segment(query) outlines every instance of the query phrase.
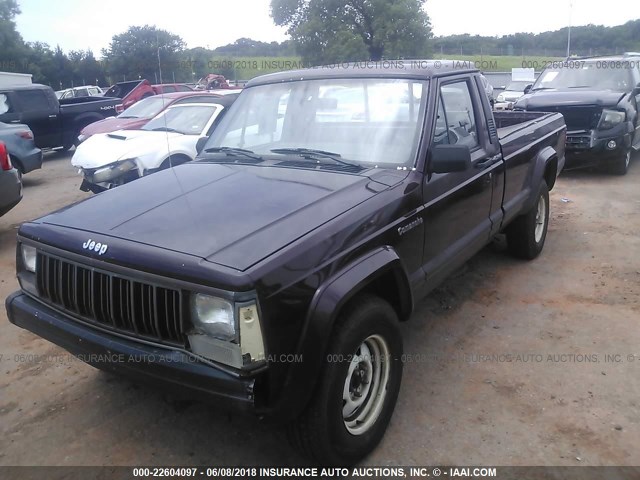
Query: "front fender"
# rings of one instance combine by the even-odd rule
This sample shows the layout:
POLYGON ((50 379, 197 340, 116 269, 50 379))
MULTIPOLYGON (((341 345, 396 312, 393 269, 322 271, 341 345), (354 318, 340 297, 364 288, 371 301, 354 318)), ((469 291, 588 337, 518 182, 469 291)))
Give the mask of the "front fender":
POLYGON ((325 355, 334 326, 341 308, 372 281, 391 271, 399 284, 400 291, 405 293, 400 303, 401 316, 409 316, 414 304, 409 281, 405 270, 397 253, 391 246, 380 247, 357 259, 332 276, 316 291, 310 305, 297 349, 297 353, 302 355, 303 361, 292 363, 282 387, 279 399, 270 409, 268 416, 284 421, 293 420, 302 412, 310 400, 324 365, 325 355))

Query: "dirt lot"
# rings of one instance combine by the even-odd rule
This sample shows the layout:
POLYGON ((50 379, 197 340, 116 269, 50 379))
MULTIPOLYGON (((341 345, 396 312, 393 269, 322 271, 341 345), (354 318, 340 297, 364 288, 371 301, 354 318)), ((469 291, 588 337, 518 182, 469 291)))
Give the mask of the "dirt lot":
MULTIPOLYGON (((403 326, 407 359, 399 401, 389 429, 381 445, 364 463, 374 465, 640 465, 640 235, 640 158, 636 160, 626 178, 596 173, 573 173, 562 176, 552 194, 552 216, 545 250, 539 259, 528 264, 508 257, 497 244, 484 250, 460 272, 419 305, 411 321, 403 326)), ((256 420, 220 414, 206 405, 175 400, 164 394, 100 372, 68 356, 61 349, 9 323, 3 307, 0 313, 0 465, 247 464, 295 464, 303 462, 286 446, 284 435, 256 420)), ((14 274, 14 236, 19 223, 86 197, 78 189, 80 179, 69 164, 69 155, 48 154, 44 170, 26 176, 24 201, 0 220, 0 298, 18 289, 14 274)))

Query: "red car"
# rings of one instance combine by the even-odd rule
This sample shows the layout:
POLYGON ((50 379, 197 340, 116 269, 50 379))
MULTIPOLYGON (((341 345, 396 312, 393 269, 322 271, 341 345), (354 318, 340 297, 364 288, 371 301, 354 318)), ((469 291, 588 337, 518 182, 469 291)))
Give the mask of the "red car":
POLYGON ((207 102, 228 93, 236 93, 240 91, 228 89, 223 91, 196 91, 169 93, 151 96, 140 101, 115 117, 111 117, 98 121, 87 126, 81 131, 78 137, 78 145, 91 136, 98 133, 107 133, 122 129, 133 130, 139 129, 143 126, 151 119, 170 105, 177 103, 207 102))
POLYGON ((180 92, 190 92, 194 90, 185 84, 163 84, 151 85, 150 80, 143 80, 127 81, 117 83, 107 90, 104 97, 114 97, 122 99, 122 104, 116 106, 116 112, 120 113, 139 101, 150 96, 167 93, 180 92))

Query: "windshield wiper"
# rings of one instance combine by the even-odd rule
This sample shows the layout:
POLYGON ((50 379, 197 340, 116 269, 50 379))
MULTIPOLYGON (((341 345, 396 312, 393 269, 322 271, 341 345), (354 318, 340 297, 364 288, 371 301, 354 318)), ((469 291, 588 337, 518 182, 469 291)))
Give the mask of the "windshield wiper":
POLYGON ((244 156, 257 161, 263 161, 263 158, 253 152, 253 151, 246 149, 234 147, 212 147, 204 150, 205 153, 224 153, 229 156, 244 156))
POLYGON ((552 89, 555 87, 538 87, 536 88, 532 88, 531 91, 536 91, 543 90, 552 89))
POLYGON ((125 119, 133 119, 138 118, 140 117, 134 116, 118 116, 118 118, 125 119))
POLYGON ((322 150, 303 148, 279 148, 275 149, 271 149, 270 151, 277 154, 296 154, 308 159, 326 158, 332 160, 337 163, 348 166, 357 168, 361 168, 360 165, 349 162, 342 159, 340 154, 322 150))
POLYGON ((588 85, 580 85, 576 86, 573 86, 567 87, 571 89, 576 88, 589 88, 592 86, 588 85))
POLYGON ((153 128, 152 131, 164 131, 168 132, 183 133, 171 127, 166 126, 162 126, 162 127, 153 128))

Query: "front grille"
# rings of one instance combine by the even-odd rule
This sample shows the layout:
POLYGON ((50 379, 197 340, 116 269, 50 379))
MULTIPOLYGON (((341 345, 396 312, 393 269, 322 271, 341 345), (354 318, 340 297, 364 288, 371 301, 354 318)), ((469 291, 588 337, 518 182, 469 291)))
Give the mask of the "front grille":
POLYGON ((547 107, 536 109, 540 111, 551 112, 557 112, 563 115, 568 131, 577 130, 591 130, 596 128, 600 120, 602 113, 602 108, 597 106, 551 106, 547 107))
POLYGON ((588 135, 567 135, 566 140, 566 148, 570 150, 581 149, 586 149, 590 148, 591 144, 591 137, 588 135))
POLYGON ((38 251, 36 272, 38 296, 67 312, 84 320, 130 335, 173 345, 184 346, 181 291, 133 280, 105 271, 85 266, 43 253, 38 251))

